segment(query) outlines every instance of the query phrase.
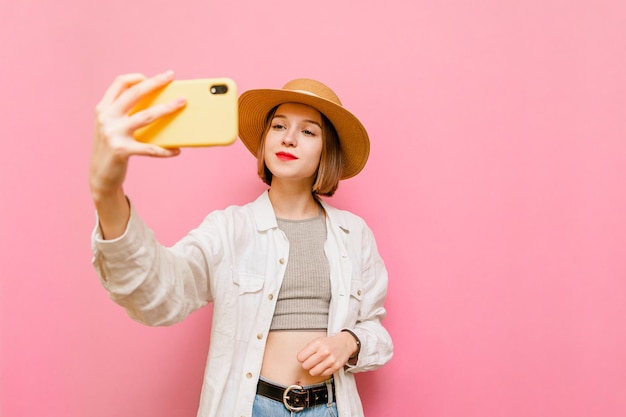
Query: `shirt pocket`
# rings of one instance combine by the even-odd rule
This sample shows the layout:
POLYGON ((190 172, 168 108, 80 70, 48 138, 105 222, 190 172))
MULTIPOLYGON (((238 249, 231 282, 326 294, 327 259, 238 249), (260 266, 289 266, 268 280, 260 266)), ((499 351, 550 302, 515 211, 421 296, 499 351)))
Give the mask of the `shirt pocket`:
POLYGON ((232 327, 231 331, 235 339, 240 341, 249 342, 254 330, 259 324, 259 316, 261 312, 263 304, 263 298, 264 276, 252 273, 233 270, 232 276, 233 288, 233 296, 225 306, 225 316, 229 318, 223 321, 232 327))
POLYGON ((264 283, 264 277, 261 275, 239 271, 233 271, 233 282, 236 286, 240 295, 251 293, 256 293, 262 290, 264 283))

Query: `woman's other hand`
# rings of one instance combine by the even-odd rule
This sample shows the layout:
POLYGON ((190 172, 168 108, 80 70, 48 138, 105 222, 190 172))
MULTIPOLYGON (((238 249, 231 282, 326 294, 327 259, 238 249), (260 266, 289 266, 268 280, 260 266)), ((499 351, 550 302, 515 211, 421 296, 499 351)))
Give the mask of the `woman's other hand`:
POLYGON ((330 376, 347 364, 351 356, 357 352, 358 346, 354 338, 348 332, 339 332, 338 334, 328 337, 321 337, 313 340, 297 355, 297 359, 301 362, 303 368, 308 371, 311 376, 330 376))

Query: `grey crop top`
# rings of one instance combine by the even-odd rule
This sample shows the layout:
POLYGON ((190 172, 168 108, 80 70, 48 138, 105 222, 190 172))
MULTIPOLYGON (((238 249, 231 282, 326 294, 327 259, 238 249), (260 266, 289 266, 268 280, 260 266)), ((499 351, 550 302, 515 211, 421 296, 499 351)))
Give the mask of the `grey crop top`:
POLYGON ((324 244, 326 240, 326 225, 324 216, 321 214, 314 218, 302 220, 295 220, 277 219, 279 228, 284 232, 290 244, 289 256, 283 281, 279 294, 270 330, 326 330, 328 325, 328 316, 331 294, 329 264, 324 251, 324 244))

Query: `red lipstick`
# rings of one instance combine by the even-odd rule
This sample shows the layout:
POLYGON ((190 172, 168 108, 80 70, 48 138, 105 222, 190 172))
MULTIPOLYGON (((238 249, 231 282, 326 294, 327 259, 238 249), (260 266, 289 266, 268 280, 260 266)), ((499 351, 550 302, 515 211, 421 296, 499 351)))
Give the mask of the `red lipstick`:
POLYGON ((287 152, 285 152, 281 151, 276 153, 277 158, 284 161, 294 160, 298 159, 297 157, 287 152))

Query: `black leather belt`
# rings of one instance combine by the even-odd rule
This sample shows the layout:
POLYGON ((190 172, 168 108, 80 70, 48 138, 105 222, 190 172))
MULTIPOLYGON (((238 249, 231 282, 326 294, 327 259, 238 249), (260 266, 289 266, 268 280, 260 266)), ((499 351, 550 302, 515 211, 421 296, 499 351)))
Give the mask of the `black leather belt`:
MULTIPOLYGON (((305 388, 299 385, 292 385, 288 387, 279 386, 260 379, 257 386, 257 394, 283 403, 288 410, 294 412, 302 411, 306 408, 324 404, 328 404, 329 395, 326 382, 305 388)), ((332 397, 334 402, 335 394, 334 380, 330 379, 330 383, 332 390, 332 397)))

